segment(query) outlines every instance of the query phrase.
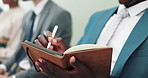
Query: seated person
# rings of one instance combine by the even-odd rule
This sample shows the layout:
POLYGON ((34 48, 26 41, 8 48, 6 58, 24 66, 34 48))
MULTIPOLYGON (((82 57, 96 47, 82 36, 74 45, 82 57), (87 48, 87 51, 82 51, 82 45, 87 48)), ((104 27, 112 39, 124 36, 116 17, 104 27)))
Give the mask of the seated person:
MULTIPOLYGON (((54 30, 52 29, 56 26, 54 25, 58 25, 58 31, 56 34, 56 36, 62 37, 64 41, 68 44, 70 44, 71 37, 72 33, 71 26, 72 25, 71 20, 71 16, 69 12, 59 6, 51 0, 32 0, 35 6, 34 8, 27 13, 24 17, 22 25, 23 31, 22 29, 21 39, 20 43, 26 40, 33 42, 36 38, 40 37, 39 35, 44 33, 44 30, 54 30)), ((16 52, 15 53, 12 57, 4 61, 2 61, 2 63, 0 66, 0 74, 2 74, 6 72, 6 71, 9 72, 9 76, 4 76, 6 75, 0 76, 0 77, 11 78, 47 78, 49 77, 45 75, 36 71, 35 70, 30 61, 28 57, 27 59, 26 53, 23 48, 21 44, 19 44, 19 45, 16 52), (23 68, 23 70, 18 72, 15 72, 17 71, 13 69, 17 68, 19 68, 19 67, 23 68), (12 67, 15 65, 15 68, 12 67)))
MULTIPOLYGON (((95 13, 91 18, 86 28, 84 35, 81 39, 78 44, 95 44, 109 46, 113 48, 112 60, 111 69, 111 74, 110 78, 148 78, 148 61, 147 63, 148 57, 148 5, 148 0, 119 0, 120 3, 119 7, 112 8, 110 9, 95 13)), ((69 62, 74 68, 75 69, 69 71, 58 67, 45 59, 42 58, 37 61, 36 62, 36 66, 40 67, 40 71, 47 75, 48 75, 52 78, 96 78, 87 67, 76 59, 76 57, 72 56, 69 61, 69 62)), ((42 45, 38 45, 43 47, 47 46, 47 43, 51 42, 50 50, 54 50, 60 52, 64 52, 67 48, 63 42, 61 38, 52 38, 51 36, 47 36, 45 37, 49 39, 39 38, 38 40, 39 42, 35 41, 36 44, 44 44, 42 45), (48 40, 48 41, 44 41, 44 40, 48 40), (48 42, 44 43, 42 42, 48 42)))
POLYGON ((0 51, 0 59, 2 60, 8 58, 12 56, 16 50, 20 40, 21 31, 21 27, 22 19, 24 15, 25 11, 21 8, 19 7, 18 0, 3 0, 4 5, 5 4, 8 4, 10 8, 10 10, 6 12, 3 11, 0 15, 0 46, 1 44, 0 51))

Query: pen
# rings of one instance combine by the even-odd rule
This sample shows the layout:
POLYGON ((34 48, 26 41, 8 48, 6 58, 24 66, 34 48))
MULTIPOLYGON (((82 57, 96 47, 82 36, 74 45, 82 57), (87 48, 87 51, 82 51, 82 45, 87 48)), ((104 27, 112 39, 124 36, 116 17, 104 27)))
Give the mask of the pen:
MULTIPOLYGON (((58 27, 57 25, 56 25, 53 30, 52 35, 52 37, 53 39, 57 31, 58 27)), ((51 44, 51 42, 49 42, 47 46, 47 48, 48 50, 51 44)))

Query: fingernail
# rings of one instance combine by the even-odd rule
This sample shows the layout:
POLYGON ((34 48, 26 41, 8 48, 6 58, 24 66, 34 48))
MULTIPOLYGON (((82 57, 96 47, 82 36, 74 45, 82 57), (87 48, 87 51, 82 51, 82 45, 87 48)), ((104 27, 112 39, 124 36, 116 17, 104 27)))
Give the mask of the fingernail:
POLYGON ((48 41, 51 42, 53 41, 53 38, 52 37, 48 37, 48 41))
POLYGON ((36 42, 38 40, 36 39, 33 41, 36 42))
POLYGON ((40 66, 39 65, 36 61, 35 64, 36 66, 40 66))
POLYGON ((48 40, 51 40, 52 38, 53 37, 48 37, 48 40))
POLYGON ((76 60, 74 56, 73 56, 70 58, 72 63, 75 63, 76 60))
POLYGON ((57 43, 57 40, 55 39, 52 41, 55 43, 57 43))
POLYGON ((44 30, 44 35, 47 36, 47 34, 44 30))
POLYGON ((40 66, 39 69, 40 71, 44 71, 43 70, 40 66))
POLYGON ((42 36, 40 35, 37 37, 40 38, 42 36))
POLYGON ((39 58, 39 62, 43 63, 42 59, 39 58))
POLYGON ((39 40, 35 39, 34 42, 37 42, 39 40))

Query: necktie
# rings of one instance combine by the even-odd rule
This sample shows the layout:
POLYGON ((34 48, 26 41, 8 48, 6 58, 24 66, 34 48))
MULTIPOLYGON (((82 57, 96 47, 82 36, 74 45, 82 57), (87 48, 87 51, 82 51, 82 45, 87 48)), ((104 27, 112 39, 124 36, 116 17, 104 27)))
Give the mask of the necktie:
MULTIPOLYGON (((27 40, 30 41, 31 41, 33 33, 33 28, 35 19, 35 15, 36 16, 34 12, 32 12, 32 15, 30 21, 30 29, 27 40)), ((15 67, 9 72, 9 76, 14 74, 16 71, 17 67, 18 67, 20 62, 23 60, 26 55, 26 54, 25 50, 22 54, 22 56, 21 54, 17 62, 15 67)))
POLYGON ((128 16, 129 16, 129 14, 127 10, 127 8, 126 10, 125 8, 121 10, 118 14, 114 14, 107 23, 105 27, 107 28, 104 28, 102 32, 97 41, 97 44, 100 45, 106 46, 109 41, 113 35, 118 26, 122 20, 128 16))

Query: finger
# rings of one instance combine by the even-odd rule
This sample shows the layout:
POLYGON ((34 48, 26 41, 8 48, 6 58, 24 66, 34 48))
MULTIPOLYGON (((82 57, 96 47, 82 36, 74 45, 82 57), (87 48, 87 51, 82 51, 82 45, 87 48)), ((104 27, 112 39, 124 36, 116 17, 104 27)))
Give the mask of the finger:
POLYGON ((54 49, 54 46, 52 45, 50 45, 49 49, 52 50, 54 49))
POLYGON ((63 49, 67 49, 68 48, 67 44, 63 41, 63 39, 59 37, 60 38, 57 38, 53 39, 53 44, 58 46, 62 48, 63 49))
POLYGON ((52 43, 54 45, 59 45, 63 43, 63 42, 62 38, 56 38, 48 37, 48 41, 52 43))
POLYGON ((47 38, 52 36, 52 33, 50 31, 46 30, 44 32, 45 37, 47 38))
POLYGON ((37 62, 36 60, 35 65, 38 66, 40 72, 46 75, 47 74, 48 75, 52 75, 48 69, 47 71, 47 67, 43 66, 42 63, 41 64, 38 60, 37 62))
POLYGON ((67 47, 67 46, 62 39, 63 38, 56 38, 55 40, 54 38, 52 44, 61 48, 62 49, 68 48, 67 47))
POLYGON ((52 44, 53 38, 52 37, 48 37, 48 42, 51 42, 52 44))
POLYGON ((71 65, 75 68, 76 68, 78 67, 73 64, 76 62, 76 58, 73 56, 72 56, 69 61, 70 65, 71 65))
POLYGON ((56 75, 55 72, 52 69, 49 69, 47 65, 50 65, 48 63, 46 63, 47 65, 44 64, 42 64, 43 62, 42 63, 40 62, 39 66, 41 67, 41 70, 43 70, 43 72, 47 73, 50 77, 54 77, 56 75), (41 65, 40 65, 41 64, 41 65), (41 66, 42 65, 42 66, 41 66))
POLYGON ((45 72, 43 70, 40 66, 39 68, 40 72, 48 76, 49 75, 45 72))
POLYGON ((42 71, 38 68, 40 67, 38 66, 35 64, 34 63, 36 71, 38 72, 42 71))
POLYGON ((38 40, 37 38, 34 42, 35 44, 39 46, 44 47, 38 40))
POLYGON ((49 62, 44 59, 40 58, 39 61, 40 62, 41 62, 43 66, 48 67, 46 68, 52 72, 49 72, 53 74, 51 75, 61 75, 65 72, 66 72, 68 71, 61 69, 63 68, 58 67, 55 65, 49 62))
POLYGON ((74 56, 72 56, 69 61, 70 64, 76 69, 87 69, 85 65, 84 65, 80 62, 77 60, 76 59, 74 56))
POLYGON ((63 42, 62 38, 55 38, 54 40, 53 38, 52 44, 54 45, 58 45, 63 44, 63 42))
POLYGON ((39 35, 38 38, 39 42, 46 47, 47 47, 48 42, 47 41, 45 37, 41 35, 39 35))
POLYGON ((52 50, 53 50, 63 53, 67 48, 67 46, 62 39, 63 38, 57 38, 53 39, 52 37, 49 37, 48 40, 51 44, 52 46, 51 45, 49 49, 52 50))

